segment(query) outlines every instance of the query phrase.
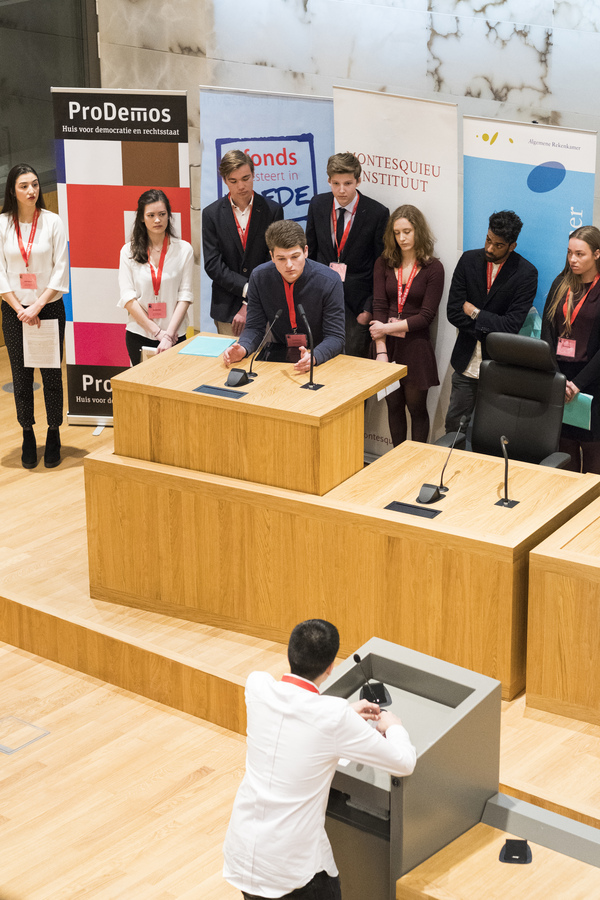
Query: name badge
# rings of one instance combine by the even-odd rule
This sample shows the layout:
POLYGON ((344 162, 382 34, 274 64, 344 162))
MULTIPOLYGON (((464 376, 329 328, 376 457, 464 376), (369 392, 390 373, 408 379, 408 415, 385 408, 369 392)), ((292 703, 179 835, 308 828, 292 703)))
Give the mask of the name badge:
POLYGON ((20 273, 20 289, 37 289, 37 275, 30 273, 20 273))
POLYGON ((576 341, 572 339, 561 338, 558 339, 557 350, 557 355, 568 358, 574 358, 576 350, 576 341))
POLYGON ((332 270, 338 273, 343 283, 345 281, 347 266, 346 264, 340 263, 330 262, 329 266, 332 270))
POLYGON ((295 333, 291 334, 287 334, 286 339, 287 347, 292 348, 307 347, 307 336, 304 334, 295 333))
POLYGON ((148 315, 151 320, 158 319, 162 319, 166 317, 166 302, 157 302, 153 303, 148 303, 148 315))

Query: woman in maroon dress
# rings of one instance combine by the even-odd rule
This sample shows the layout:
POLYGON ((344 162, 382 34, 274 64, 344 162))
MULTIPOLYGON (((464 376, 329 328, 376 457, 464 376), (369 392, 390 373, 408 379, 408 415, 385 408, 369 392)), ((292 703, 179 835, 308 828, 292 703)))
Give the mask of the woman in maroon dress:
POLYGON ((390 215, 384 236, 384 252, 374 266, 373 318, 370 328, 371 336, 375 343, 377 359, 407 365, 407 375, 400 383, 400 388, 387 396, 389 425, 394 447, 407 439, 406 407, 410 413, 412 440, 427 442, 429 430, 429 418, 426 404, 428 388, 439 384, 434 349, 431 342, 429 328, 435 317, 442 297, 444 282, 444 271, 441 262, 433 257, 434 239, 424 215, 413 205, 402 205, 390 215))
POLYGON ((566 268, 554 281, 550 289, 544 311, 541 337, 549 343, 555 353, 557 368, 567 377, 565 403, 570 403, 580 391, 592 396, 591 415, 591 426, 589 430, 570 425, 562 425, 560 450, 571 454, 571 464, 567 467, 573 470, 600 474, 600 230, 594 226, 583 226, 572 232, 569 239, 566 268))

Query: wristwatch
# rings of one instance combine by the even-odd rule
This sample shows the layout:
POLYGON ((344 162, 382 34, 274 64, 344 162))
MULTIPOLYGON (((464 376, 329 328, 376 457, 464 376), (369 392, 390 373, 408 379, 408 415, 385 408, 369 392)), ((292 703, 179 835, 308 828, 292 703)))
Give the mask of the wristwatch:
POLYGON ((480 310, 476 308, 475 308, 470 315, 471 319, 476 320, 480 312, 480 310))

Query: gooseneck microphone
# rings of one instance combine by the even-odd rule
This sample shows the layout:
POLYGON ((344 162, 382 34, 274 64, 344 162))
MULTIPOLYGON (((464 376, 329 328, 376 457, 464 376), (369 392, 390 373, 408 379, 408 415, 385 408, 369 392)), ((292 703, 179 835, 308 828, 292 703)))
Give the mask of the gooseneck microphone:
POLYGON ((500 438, 501 447, 505 462, 504 483, 504 497, 498 501, 497 501, 495 505, 502 506, 506 508, 513 508, 520 502, 516 500, 509 500, 508 493, 508 456, 506 448, 509 442, 506 436, 502 435, 500 438))
POLYGON ((382 707, 386 707, 391 705, 392 701, 391 697, 384 683, 378 682, 371 684, 370 679, 367 675, 363 667, 361 658, 359 654, 355 653, 353 657, 354 662, 358 664, 365 679, 365 683, 360 694, 360 699, 366 699, 382 707))
POLYGON ((300 386, 304 389, 317 390, 324 386, 323 385, 314 383, 313 379, 314 363, 314 344, 312 332, 309 322, 302 304, 298 304, 296 308, 304 323, 306 328, 309 341, 310 363, 310 368, 309 383, 300 386))
POLYGON ((464 432, 468 423, 467 417, 463 416, 460 420, 458 428, 454 436, 452 444, 441 473, 439 486, 426 483, 423 484, 417 498, 417 502, 423 504, 428 504, 436 502, 441 499, 443 499, 442 494, 448 491, 448 487, 443 485, 443 477, 451 455, 460 434, 464 432))
POLYGON ((263 348, 271 335, 273 327, 282 314, 283 310, 279 309, 276 313, 272 321, 268 326, 261 342, 252 357, 247 375, 250 380, 258 377, 258 373, 253 372, 252 367, 257 356, 263 348))

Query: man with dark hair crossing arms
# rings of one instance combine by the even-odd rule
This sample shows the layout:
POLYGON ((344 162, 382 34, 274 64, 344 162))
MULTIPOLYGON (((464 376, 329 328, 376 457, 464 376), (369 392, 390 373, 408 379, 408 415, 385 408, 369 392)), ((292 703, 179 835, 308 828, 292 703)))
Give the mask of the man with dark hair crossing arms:
POLYGON ((475 405, 481 360, 488 358, 485 345, 486 336, 492 332, 519 333, 535 298, 537 287, 537 269, 515 251, 523 222, 513 211, 504 210, 491 215, 484 248, 463 253, 455 269, 450 288, 447 309, 448 320, 459 329, 451 359, 453 369, 452 388, 445 426, 447 433, 456 431, 463 415, 470 419, 475 405))
POLYGON ((383 769, 397 776, 411 775, 416 763, 416 751, 398 717, 365 700, 352 705, 341 698, 320 695, 319 688, 330 674, 339 648, 339 633, 333 624, 317 618, 300 623, 293 629, 287 649, 291 673, 277 682, 269 673, 253 672, 246 683, 247 725, 247 749, 246 774, 236 797, 224 847, 224 877, 248 898, 292 898, 296 900, 340 900, 341 894, 338 873, 324 825, 329 789, 340 757, 383 769), (375 729, 365 720, 375 721, 375 729))
POLYGON ((255 267, 269 259, 264 233, 272 222, 283 218, 283 207, 253 191, 254 165, 252 158, 240 150, 231 150, 223 155, 218 169, 228 192, 225 196, 206 207, 202 214, 202 234, 204 269, 212 281, 211 315, 219 333, 238 336, 243 329, 246 317, 246 297, 250 275, 255 267))
POLYGON ((328 160, 327 171, 331 192, 315 195, 309 205, 306 231, 310 258, 330 267, 340 275, 344 285, 346 339, 344 353, 365 358, 371 341, 368 325, 372 319, 373 271, 375 262, 383 252, 383 236, 389 215, 387 207, 357 190, 361 180, 362 166, 354 154, 347 152, 332 155, 328 160))

